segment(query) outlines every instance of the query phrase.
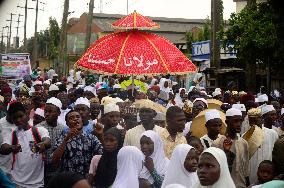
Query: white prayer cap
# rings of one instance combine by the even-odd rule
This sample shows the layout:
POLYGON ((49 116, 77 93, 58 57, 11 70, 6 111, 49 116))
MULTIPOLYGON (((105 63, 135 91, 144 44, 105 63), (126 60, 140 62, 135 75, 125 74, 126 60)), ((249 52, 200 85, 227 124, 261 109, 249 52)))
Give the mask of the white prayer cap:
POLYGON ((261 109, 262 111, 262 115, 264 115, 272 111, 275 111, 275 109, 273 105, 262 105, 261 109))
POLYGON ((178 85, 178 82, 172 82, 172 84, 173 86, 178 85))
POLYGON ((244 104, 233 104, 232 107, 233 108, 239 109, 241 112, 246 112, 246 108, 244 104))
POLYGON ((58 82, 54 84, 58 86, 61 85, 62 83, 63 82, 58 82))
POLYGON ((209 120, 216 119, 221 119, 219 111, 215 109, 211 110, 210 110, 205 113, 205 119, 207 123, 209 120))
POLYGON ((258 103, 259 102, 258 98, 255 98, 255 102, 258 103))
POLYGON ((242 112, 238 109, 234 108, 231 108, 227 110, 226 113, 226 117, 241 116, 242 116, 242 112))
POLYGON ((55 73, 54 75, 53 73, 53 76, 57 76, 59 75, 55 73))
POLYGON ((202 90, 199 92, 207 96, 207 92, 203 90, 202 90))
POLYGON ((189 92, 191 92, 195 87, 196 86, 192 86, 189 88, 189 92))
POLYGON ((281 111, 281 115, 283 115, 284 113, 284 108, 282 108, 281 111))
POLYGON ((104 106, 104 114, 106 114, 112 112, 120 112, 119 107, 119 106, 113 103, 111 103, 104 106))
POLYGON ((44 110, 40 108, 38 108, 35 110, 35 114, 41 116, 41 117, 45 117, 44 114, 44 110))
POLYGON ((193 101, 193 105, 196 101, 201 101, 206 104, 207 109, 208 107, 208 103, 206 99, 202 98, 197 98, 193 101))
POLYGON ((53 84, 51 84, 49 88, 49 91, 59 91, 59 87, 57 85, 53 84))
POLYGON ((42 85, 42 81, 36 80, 34 83, 34 85, 42 85))
POLYGON ((74 105, 76 106, 77 105, 81 104, 86 105, 89 109, 90 107, 90 103, 88 99, 84 97, 81 97, 76 100, 74 105))
POLYGON ((48 80, 44 81, 43 84, 51 85, 50 84, 52 83, 48 80))
POLYGON ((219 88, 215 88, 215 92, 220 92, 220 94, 222 90, 219 88))
POLYGON ((46 103, 47 104, 51 104, 57 106, 60 110, 62 108, 62 104, 60 100, 58 98, 52 97, 48 99, 46 103))
POLYGON ((262 102, 268 102, 268 96, 265 94, 261 94, 263 95, 258 96, 258 102, 264 103, 262 102))
POLYGON ((96 95, 96 91, 94 87, 90 86, 86 86, 84 89, 84 93, 86 91, 90 91, 91 92, 95 95, 96 95))
POLYGON ((221 95, 221 91, 215 91, 212 93, 213 97, 215 97, 219 95, 221 95))
POLYGON ((115 84, 113 87, 113 89, 120 89, 122 87, 118 84, 115 84))

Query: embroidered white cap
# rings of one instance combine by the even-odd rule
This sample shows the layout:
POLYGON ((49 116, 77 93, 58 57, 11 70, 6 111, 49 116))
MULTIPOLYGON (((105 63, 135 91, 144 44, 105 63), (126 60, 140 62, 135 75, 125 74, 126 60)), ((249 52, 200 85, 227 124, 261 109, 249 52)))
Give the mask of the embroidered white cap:
POLYGON ((215 97, 219 95, 221 95, 221 91, 214 91, 212 94, 213 97, 215 97))
POLYGON ((113 87, 113 89, 121 89, 121 86, 119 84, 115 84, 113 87))
POLYGON ((49 91, 59 91, 59 87, 57 85, 53 84, 51 84, 49 88, 49 91))
POLYGON ((233 104, 232 107, 233 108, 239 109, 241 112, 246 112, 246 108, 244 104, 233 104))
POLYGON ((90 102, 87 98, 83 97, 81 97, 76 100, 74 105, 76 106, 77 105, 81 104, 86 105, 89 109, 90 107, 90 102))
POLYGON ((261 109, 262 113, 262 115, 264 115, 270 112, 275 111, 275 109, 273 105, 262 105, 261 109))
POLYGON ((215 88, 215 92, 220 92, 220 94, 222 90, 219 88, 215 88))
POLYGON ((51 104, 57 106, 60 110, 62 108, 62 104, 60 100, 58 98, 52 97, 48 99, 46 103, 47 104, 51 104))
POLYGON ((196 101, 201 101, 206 104, 207 109, 208 107, 208 103, 206 99, 202 98, 197 98, 193 101, 193 105, 196 101))
POLYGON ((42 85, 42 81, 36 80, 33 85, 42 85))
POLYGON ((90 86, 86 86, 84 89, 84 93, 86 91, 90 91, 91 92, 95 95, 96 95, 96 91, 95 87, 90 86))
POLYGON ((268 96, 265 94, 261 94, 263 95, 258 96, 258 102, 264 103, 262 102, 268 102, 268 96))
POLYGON ((44 114, 44 110, 40 108, 38 108, 35 110, 35 114, 41 116, 41 117, 45 117, 44 114))
POLYGON ((219 111, 215 109, 214 109, 207 111, 205 114, 205 119, 207 123, 209 120, 216 119, 221 119, 221 117, 219 111))
POLYGON ((113 103, 110 103, 104 106, 104 114, 106 114, 112 112, 120 112, 119 107, 119 106, 113 103))
POLYGON ((231 108, 227 110, 226 113, 226 117, 241 116, 242 116, 242 112, 238 109, 234 108, 231 108))
POLYGON ((50 84, 52 83, 48 80, 44 81, 43 84, 51 85, 50 84))

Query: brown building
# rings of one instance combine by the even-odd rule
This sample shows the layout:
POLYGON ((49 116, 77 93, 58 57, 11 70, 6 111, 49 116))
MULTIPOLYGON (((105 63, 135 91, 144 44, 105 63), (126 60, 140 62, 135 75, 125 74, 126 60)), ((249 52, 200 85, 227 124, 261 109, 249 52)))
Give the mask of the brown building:
MULTIPOLYGON (((196 31, 204 25, 206 19, 188 19, 176 18, 154 17, 148 17, 160 25, 160 29, 150 31, 162 36, 163 36, 179 47, 180 49, 185 48, 185 35, 187 31, 196 31)), ((84 47, 85 34, 87 22, 87 13, 83 13, 79 18, 71 18, 69 21, 68 32, 67 30, 68 38, 67 44, 68 48, 68 54, 76 54, 78 55, 83 53, 84 47)), ((126 15, 113 14, 95 13, 93 19, 92 32, 91 43, 97 39, 110 33, 114 32, 114 30, 111 26, 112 23, 126 15)))

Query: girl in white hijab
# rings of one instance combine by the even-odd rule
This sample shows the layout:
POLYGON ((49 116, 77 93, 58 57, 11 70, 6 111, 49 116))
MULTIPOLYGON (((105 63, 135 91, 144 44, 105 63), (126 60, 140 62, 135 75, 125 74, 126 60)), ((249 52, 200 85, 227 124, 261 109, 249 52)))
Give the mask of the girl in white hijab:
POLYGON ((175 101, 175 105, 181 108, 183 108, 184 104, 183 100, 181 96, 181 92, 183 91, 183 96, 185 94, 186 90, 185 88, 180 88, 178 93, 176 95, 174 101, 175 101))
POLYGON ((141 172, 143 165, 143 155, 142 153, 137 147, 133 146, 123 146, 118 153, 117 160, 117 174, 114 182, 112 186, 110 187, 115 188, 139 188, 139 182, 138 177, 140 172, 141 172))
POLYGON ((140 140, 141 145, 141 149, 143 153, 145 156, 145 160, 144 165, 139 177, 142 179, 148 180, 148 181, 152 186, 150 187, 161 187, 169 160, 165 155, 164 151, 163 142, 160 137, 157 133, 151 130, 148 130, 143 133, 140 140))
POLYGON ((187 144, 180 144, 176 146, 176 147, 173 151, 169 165, 168 165, 166 173, 162 187, 163 188, 171 184, 179 184, 184 186, 187 188, 191 188, 195 185, 198 180, 197 173, 196 173, 198 157, 193 147, 187 144))
POLYGON ((172 90, 171 89, 169 86, 169 81, 165 78, 161 78, 159 84, 160 90, 165 92, 168 93, 172 90), (167 84, 164 83, 167 82, 167 84))
POLYGON ((199 178, 198 182, 195 186, 195 188, 220 188, 225 187, 232 188, 236 188, 236 187, 231 177, 228 166, 226 156, 223 150, 214 147, 210 147, 204 151, 203 152, 200 157, 199 160, 197 172, 199 178))

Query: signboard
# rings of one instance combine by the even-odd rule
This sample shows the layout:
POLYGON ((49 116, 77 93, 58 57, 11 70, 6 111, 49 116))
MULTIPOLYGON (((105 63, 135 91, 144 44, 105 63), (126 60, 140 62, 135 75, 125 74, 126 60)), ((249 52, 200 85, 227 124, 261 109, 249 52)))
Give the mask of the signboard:
MULTIPOLYGON (((195 61, 203 61, 210 60, 210 41, 208 40, 209 41, 204 41, 200 42, 192 43, 192 60, 195 61)), ((231 50, 234 46, 233 44, 229 44, 225 49, 221 46, 220 51, 220 59, 225 59, 236 58, 237 52, 233 50, 231 50)))
POLYGON ((21 79, 26 75, 30 75, 31 73, 31 71, 30 58, 28 53, 12 53, 10 54, 1 54, 1 64, 0 75, 8 79, 16 80, 21 79))

